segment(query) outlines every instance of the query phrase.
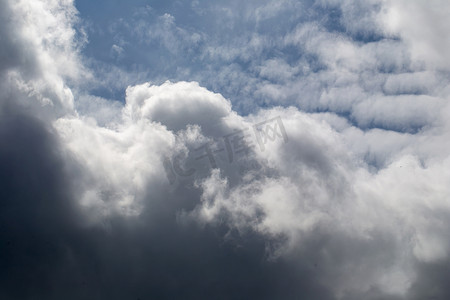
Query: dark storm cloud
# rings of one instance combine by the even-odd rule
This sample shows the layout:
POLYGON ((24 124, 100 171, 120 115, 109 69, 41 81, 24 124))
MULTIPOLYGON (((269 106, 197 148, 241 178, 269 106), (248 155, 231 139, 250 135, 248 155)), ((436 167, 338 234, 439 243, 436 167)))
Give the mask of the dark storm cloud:
POLYGON ((76 218, 76 211, 73 200, 69 178, 65 172, 65 164, 59 154, 57 142, 47 125, 19 110, 14 110, 10 108, 2 111, 0 115, 0 154, 1 244, 1 289, 0 294, 6 299, 28 299, 34 297, 45 297, 42 293, 48 293, 53 287, 53 281, 59 277, 58 272, 62 271, 61 266, 67 260, 68 250, 67 245, 73 237, 73 223, 76 218))
POLYGON ((419 275, 415 282, 414 282, 410 291, 410 299, 448 299, 450 296, 450 289, 448 283, 448 279, 450 275, 450 263, 448 258, 436 262, 430 263, 418 263, 417 267, 419 271, 418 273, 419 275))
POLYGON ((262 236, 250 232, 243 236, 230 232, 227 242, 223 237, 230 229, 225 225, 202 228, 194 224, 183 228, 177 221, 177 212, 189 203, 188 198, 194 199, 199 197, 198 191, 183 192, 187 199, 171 199, 169 193, 155 199, 150 189, 146 197, 154 199, 139 217, 129 220, 116 216, 109 217, 103 225, 85 229, 81 222, 80 210, 76 203, 77 164, 69 158, 62 157, 59 142, 47 125, 20 111, 9 109, 2 112, 0 125, 0 189, 1 207, 0 216, 1 242, 0 255, 2 259, 0 277, 2 299, 156 299, 171 299, 175 298, 194 299, 205 298, 228 299, 265 299, 294 298, 299 294, 312 299, 332 299, 329 293, 315 281, 312 269, 302 266, 298 267, 282 260, 275 262, 267 260, 265 249, 268 241, 262 236))

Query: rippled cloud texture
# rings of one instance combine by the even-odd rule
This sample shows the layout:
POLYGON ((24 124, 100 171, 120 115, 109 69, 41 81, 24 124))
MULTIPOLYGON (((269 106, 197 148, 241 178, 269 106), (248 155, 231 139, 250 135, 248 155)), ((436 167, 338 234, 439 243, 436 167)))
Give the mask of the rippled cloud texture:
POLYGON ((142 1, 0 0, 0 299, 449 299, 450 255, 450 30, 450 2, 441 0, 431 2, 398 0, 342 1, 142 1), (238 136, 245 151, 236 151, 238 136))

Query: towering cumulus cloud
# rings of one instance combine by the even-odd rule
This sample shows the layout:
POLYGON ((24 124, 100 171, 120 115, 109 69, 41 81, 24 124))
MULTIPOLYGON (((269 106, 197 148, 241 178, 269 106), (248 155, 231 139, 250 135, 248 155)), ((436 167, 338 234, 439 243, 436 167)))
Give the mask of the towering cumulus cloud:
POLYGON ((449 299, 450 253, 450 80, 448 16, 450 5, 447 1, 426 2, 397 0, 345 1, 233 1, 151 2, 143 6, 141 1, 99 2, 60 0, 0 0, 0 299, 429 299, 449 299))

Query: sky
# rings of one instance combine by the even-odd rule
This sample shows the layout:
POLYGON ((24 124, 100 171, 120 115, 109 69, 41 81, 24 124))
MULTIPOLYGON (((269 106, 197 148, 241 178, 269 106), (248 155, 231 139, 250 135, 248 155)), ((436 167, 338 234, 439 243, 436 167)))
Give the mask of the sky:
POLYGON ((228 299, 395 300, 450 299, 450 53, 450 2, 443 0, 320 0, 178 1, 0 0, 0 299, 228 299))

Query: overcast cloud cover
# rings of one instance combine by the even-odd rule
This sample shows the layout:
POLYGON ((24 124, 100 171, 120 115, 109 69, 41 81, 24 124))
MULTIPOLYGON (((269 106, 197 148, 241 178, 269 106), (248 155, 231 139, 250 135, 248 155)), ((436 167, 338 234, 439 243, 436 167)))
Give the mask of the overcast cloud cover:
POLYGON ((172 1, 0 0, 0 299, 431 299, 450 299, 450 30, 450 1, 384 0, 172 1), (248 134, 246 152, 229 152, 233 136, 248 134))

